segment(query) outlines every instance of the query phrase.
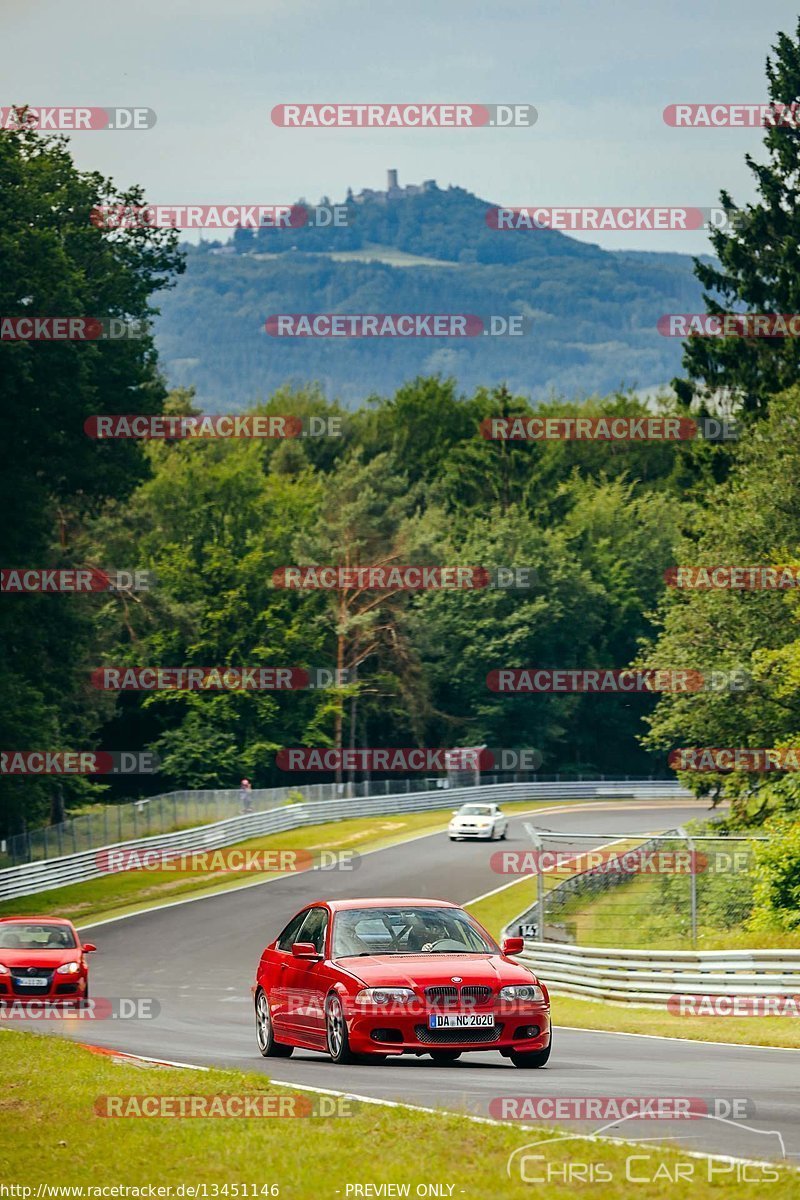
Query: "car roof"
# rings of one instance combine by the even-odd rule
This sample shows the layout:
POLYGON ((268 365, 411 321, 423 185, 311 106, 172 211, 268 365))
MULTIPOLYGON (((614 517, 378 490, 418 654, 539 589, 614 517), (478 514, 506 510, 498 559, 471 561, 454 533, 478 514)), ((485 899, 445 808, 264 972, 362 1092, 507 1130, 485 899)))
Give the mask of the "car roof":
POLYGON ((460 907, 446 900, 423 898, 368 897, 366 898, 332 899, 317 900, 309 903, 314 904, 326 904, 333 912, 338 911, 357 908, 408 907, 418 906, 452 908, 460 907))
POLYGON ((74 928, 71 921, 67 919, 50 916, 42 916, 32 915, 18 916, 0 916, 0 922, 7 923, 45 923, 63 925, 70 928, 74 928))

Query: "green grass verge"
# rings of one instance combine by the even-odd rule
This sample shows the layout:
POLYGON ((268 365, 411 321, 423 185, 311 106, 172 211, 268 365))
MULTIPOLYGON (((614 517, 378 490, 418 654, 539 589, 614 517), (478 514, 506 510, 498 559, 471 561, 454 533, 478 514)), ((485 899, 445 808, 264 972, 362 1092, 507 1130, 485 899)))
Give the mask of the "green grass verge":
MULTIPOLYGON (((210 875, 206 872, 132 870, 0 903, 0 916, 25 915, 60 915, 80 924, 172 901, 190 894, 210 894, 270 877, 270 873, 227 871, 210 875)), ((260 836, 238 844, 239 848, 335 850, 354 850, 360 852, 394 844, 418 835, 445 829, 453 809, 444 809, 406 814, 384 814, 302 827, 279 833, 260 836)), ((554 807, 555 801, 520 801, 503 807, 509 813, 554 807)))
MULTIPOLYGON (((689 877, 675 877, 687 889, 681 898, 676 912, 665 906, 659 890, 663 880, 653 876, 641 876, 619 886, 604 896, 572 903, 565 908, 563 914, 574 928, 575 939, 579 944, 637 949, 691 949, 689 877)), ((745 949, 800 949, 800 931, 751 931, 738 924, 724 929, 702 920, 702 890, 705 883, 703 876, 698 876, 701 915, 697 930, 697 950, 745 949)))
MULTIPOLYGON (((0 1174, 3 1182, 36 1188, 39 1183, 86 1187, 199 1184, 214 1185, 277 1184, 283 1200, 345 1196, 347 1184, 408 1184, 412 1196, 418 1184, 452 1184, 452 1196, 472 1200, 493 1196, 531 1198, 531 1185, 505 1175, 509 1153, 535 1140, 552 1138, 552 1148, 538 1146, 536 1152, 559 1164, 568 1159, 603 1165, 613 1182, 592 1184, 591 1196, 604 1200, 631 1194, 631 1185, 625 1183, 625 1159, 630 1154, 649 1154, 648 1176, 662 1176, 632 1189, 641 1200, 660 1200, 665 1194, 664 1172, 684 1163, 695 1174, 668 1189, 675 1199, 710 1200, 758 1193, 749 1184, 746 1191, 728 1175, 707 1183, 708 1164, 671 1149, 649 1146, 636 1149, 602 1142, 560 1141, 553 1132, 478 1125, 458 1115, 433 1116, 408 1110, 355 1104, 350 1116, 282 1118, 107 1118, 95 1114, 99 1097, 159 1095, 299 1095, 270 1084, 264 1075, 215 1070, 200 1072, 119 1064, 58 1038, 4 1030, 0 1034, 0 1174)), ((767 1191, 774 1200, 787 1200, 797 1194, 797 1173, 782 1170, 767 1191)), ((575 1186, 557 1178, 546 1187, 549 1200, 563 1200, 575 1194, 575 1186)), ((234 1190, 216 1195, 243 1196, 234 1190)), ((646 1165, 637 1160, 638 1176, 646 1165)))
POLYGON ((800 1049, 800 1020, 789 1017, 683 1017, 652 1008, 595 1001, 554 993, 552 1004, 553 1021, 556 1025, 580 1027, 595 1030, 648 1034, 700 1041, 717 1041, 748 1045, 800 1049))
MULTIPOLYGON (((467 906, 469 910, 495 937, 499 937, 505 927, 529 906, 534 904, 537 896, 537 878, 528 874, 518 879, 510 881, 508 886, 492 895, 467 906)), ((545 874, 545 893, 568 877, 571 872, 561 871, 545 874)), ((615 852, 620 853, 638 843, 636 839, 621 839, 611 844, 615 852)), ((556 920, 560 920, 560 913, 556 920)))

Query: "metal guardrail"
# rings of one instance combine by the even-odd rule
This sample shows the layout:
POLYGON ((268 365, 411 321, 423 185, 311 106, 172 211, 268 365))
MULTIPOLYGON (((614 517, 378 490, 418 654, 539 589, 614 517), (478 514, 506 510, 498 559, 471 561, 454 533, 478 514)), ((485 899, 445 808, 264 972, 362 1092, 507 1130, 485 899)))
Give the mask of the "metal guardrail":
POLYGON ((641 951, 600 948, 527 941, 518 960, 533 970, 553 992, 599 999, 663 1007, 672 998, 679 996, 782 996, 800 993, 800 950, 641 951))
POLYGON ((504 802, 519 800, 584 800, 612 798, 690 798, 691 794, 672 781, 597 782, 575 783, 509 783, 431 790, 427 792, 305 802, 248 814, 174 833, 123 841, 57 858, 10 867, 0 871, 0 901, 38 893, 108 875, 100 860, 101 853, 116 848, 143 850, 157 848, 178 853, 219 849, 260 835, 286 831, 307 825, 332 822, 354 817, 415 812, 454 807, 471 799, 504 802))
MULTIPOLYGON (((0 842, 0 868, 59 857, 122 842, 195 827, 237 816, 244 811, 241 791, 237 788, 184 790, 139 798, 132 802, 100 805, 85 813, 70 816, 63 822, 10 835, 0 842)), ((604 775, 548 775, 535 772, 517 772, 500 775, 489 773, 478 779, 461 779, 451 776, 385 778, 355 782, 315 782, 252 790, 249 811, 261 811, 286 804, 318 800, 332 800, 394 794, 423 793, 434 789, 516 782, 548 783, 575 782, 604 782, 604 775)))

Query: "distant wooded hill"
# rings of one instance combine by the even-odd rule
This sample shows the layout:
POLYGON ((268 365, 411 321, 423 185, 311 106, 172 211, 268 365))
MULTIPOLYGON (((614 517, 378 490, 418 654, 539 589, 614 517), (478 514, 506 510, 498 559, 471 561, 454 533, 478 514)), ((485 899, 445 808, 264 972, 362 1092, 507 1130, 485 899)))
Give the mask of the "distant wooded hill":
POLYGON ((196 386, 198 403, 208 411, 231 411, 265 397, 282 383, 318 381, 328 396, 355 408, 369 393, 389 393, 416 374, 453 376, 465 391, 501 383, 532 398, 608 392, 622 385, 647 389, 667 382, 680 368, 680 342, 657 333, 657 319, 665 313, 704 310, 689 255, 604 250, 551 230, 498 232, 486 226, 489 203, 459 188, 435 189, 388 201, 376 198, 348 204, 348 227, 241 230, 226 248, 212 242, 188 249, 187 272, 163 300, 157 331, 161 362, 171 385, 196 386), (268 336, 263 325, 270 314, 315 312, 517 314, 531 319, 522 337, 289 339, 268 336))

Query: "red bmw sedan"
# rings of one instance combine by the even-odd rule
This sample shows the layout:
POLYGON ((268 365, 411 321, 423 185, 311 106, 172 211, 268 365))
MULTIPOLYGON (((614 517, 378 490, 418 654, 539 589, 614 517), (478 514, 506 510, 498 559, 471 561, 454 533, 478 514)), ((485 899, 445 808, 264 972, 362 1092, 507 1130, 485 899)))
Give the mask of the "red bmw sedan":
POLYGON ((262 953, 253 988, 258 1048, 264 1057, 289 1057, 295 1047, 325 1052, 337 1063, 402 1054, 429 1055, 440 1064, 452 1063, 464 1052, 496 1050, 520 1068, 544 1067, 551 1051, 549 992, 533 973, 508 956, 522 950, 522 938, 506 938, 501 949, 477 921, 457 905, 436 899, 370 899, 313 901, 294 916, 281 933, 262 953))
POLYGON ((91 943, 82 943, 77 931, 70 921, 51 917, 2 917, 0 921, 0 1003, 40 1000, 69 1003, 84 1002, 89 996, 87 954, 97 948, 91 943))

